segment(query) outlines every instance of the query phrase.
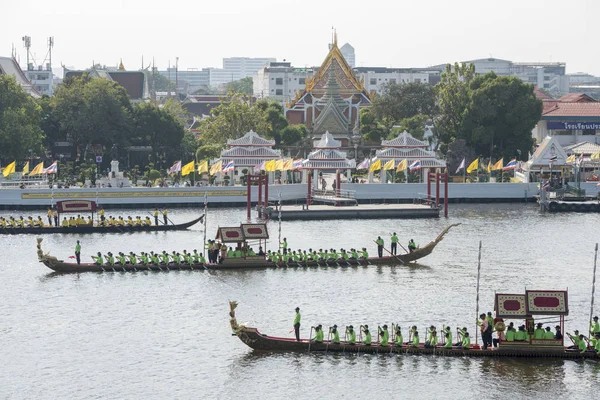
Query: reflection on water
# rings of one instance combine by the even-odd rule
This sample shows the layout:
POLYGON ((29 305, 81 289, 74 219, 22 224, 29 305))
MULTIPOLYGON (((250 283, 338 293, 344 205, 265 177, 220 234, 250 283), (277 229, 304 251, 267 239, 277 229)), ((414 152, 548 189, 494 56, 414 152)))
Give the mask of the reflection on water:
MULTIPOLYGON (((289 268, 236 271, 182 271, 59 275, 37 262, 34 236, 20 235, 2 237, 3 249, 0 280, 3 284, 0 332, 3 360, 9 360, 10 367, 0 368, 0 398, 198 398, 226 398, 237 397, 273 399, 286 398, 380 397, 395 398, 523 398, 527 397, 580 398, 596 395, 600 364, 595 361, 455 358, 423 355, 268 353, 254 352, 230 334, 227 300, 238 300, 237 320, 270 335, 289 337, 296 305, 302 307, 302 337, 308 336, 311 325, 376 325, 399 323, 406 330, 409 325, 467 326, 474 331, 478 240, 483 240, 480 310, 492 310, 495 291, 522 292, 526 289, 569 289, 570 314, 566 330, 587 328, 594 242, 598 241, 599 214, 540 215, 535 205, 452 205, 450 218, 422 220, 303 221, 282 223, 282 231, 292 248, 369 248, 370 254, 377 254, 371 242, 380 234, 388 242, 387 232, 397 231, 403 244, 413 237, 421 246, 434 239, 445 226, 461 221, 462 225, 451 230, 430 256, 407 266, 289 268)), ((44 249, 65 260, 72 253, 75 240, 81 240, 83 261, 96 252, 202 249, 202 232, 199 224, 189 231, 134 234, 50 235, 44 239, 44 249)), ((209 211, 207 236, 212 238, 218 225, 234 226, 245 219, 245 209, 209 211)), ((270 222, 271 238, 266 249, 277 249, 277 223, 270 222)), ((175 210, 172 218, 189 220, 198 210, 175 210)))

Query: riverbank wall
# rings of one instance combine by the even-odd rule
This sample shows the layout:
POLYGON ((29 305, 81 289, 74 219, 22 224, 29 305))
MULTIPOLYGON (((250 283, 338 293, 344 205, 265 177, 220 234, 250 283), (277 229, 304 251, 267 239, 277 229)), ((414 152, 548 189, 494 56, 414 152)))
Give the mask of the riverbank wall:
MULTIPOLYGON (((245 206, 247 201, 247 188, 243 186, 224 187, 220 186, 202 187, 158 188, 110 188, 28 189, 0 189, 0 209, 44 209, 60 200, 79 199, 93 200, 105 208, 183 207, 203 207, 206 194, 210 207, 245 206)), ((537 183, 449 183, 448 188, 449 203, 534 202, 539 190, 537 183)), ((413 203, 426 198, 427 186, 423 184, 343 184, 341 188, 354 194, 358 202, 362 204, 395 203, 413 203)), ((301 204, 306 202, 307 190, 306 184, 269 185, 269 202, 277 202, 280 194, 283 204, 301 204)), ((582 183, 581 187, 586 190, 587 195, 596 196, 599 188, 595 183, 582 183)), ((256 204, 259 190, 254 186, 251 192, 251 201, 256 204)), ((435 198, 436 186, 431 185, 431 193, 435 198)), ((444 197, 443 184, 440 188, 440 198, 444 197)))

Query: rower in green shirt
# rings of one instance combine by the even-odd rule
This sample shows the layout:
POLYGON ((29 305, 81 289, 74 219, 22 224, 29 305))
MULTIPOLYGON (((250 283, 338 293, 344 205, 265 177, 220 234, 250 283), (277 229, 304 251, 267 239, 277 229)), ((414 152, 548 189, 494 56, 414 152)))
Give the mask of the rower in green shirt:
POLYGON ((330 328, 330 331, 333 336, 332 341, 335 344, 340 344, 340 340, 339 333, 337 327, 337 325, 334 325, 334 326, 330 328))
POLYGON ((229 258, 234 258, 234 252, 232 248, 233 247, 229 247, 228 252, 227 250, 226 257, 229 258))
POLYGON ((420 341, 418 331, 414 330, 416 331, 413 331, 412 338, 411 346, 414 348, 418 348, 419 346, 420 341))
POLYGON ((380 337, 380 346, 387 347, 389 344, 389 335, 388 326, 384 324, 382 328, 378 328, 380 337))
POLYGON ((100 252, 99 253, 98 251, 97 256, 91 256, 94 262, 94 264, 99 265, 103 265, 103 258, 100 252))
POLYGON ((169 264, 170 259, 168 254, 163 250, 162 254, 161 255, 161 263, 165 264, 169 264))
POLYGON ((445 343, 444 348, 449 349, 451 349, 453 344, 453 341, 451 329, 448 325, 443 332, 445 337, 445 343))
POLYGON ((114 258, 111 252, 108 252, 107 256, 106 254, 105 257, 106 261, 109 266, 114 266, 115 260, 114 262, 114 258))
POLYGON ((324 334, 322 328, 322 324, 321 326, 320 324, 315 327, 315 336, 312 340, 317 343, 321 343, 323 342, 324 334))
POLYGON ((121 252, 120 251, 116 257, 120 265, 126 265, 127 261, 126 257, 125 257, 124 253, 121 252))
POLYGON ((468 331, 467 333, 466 331, 464 337, 463 335, 462 345, 462 349, 465 350, 469 350, 470 348, 470 339, 468 331))
POLYGON ((395 329, 395 346, 398 347, 402 347, 403 345, 403 337, 402 333, 401 328, 400 326, 396 326, 395 329))
POLYGON ((135 265, 137 263, 137 259, 136 255, 132 252, 130 252, 128 256, 129 262, 130 264, 135 265))
POLYGON ((366 249, 367 248, 362 248, 361 255, 360 259, 361 258, 364 259, 368 259, 369 257, 369 255, 366 249))
POLYGON ((516 331, 515 330, 513 325, 512 327, 512 322, 507 329, 506 334, 506 340, 509 341, 514 341, 515 339, 515 335, 516 331))
POLYGON ((525 328, 523 325, 519 327, 517 332, 515 334, 515 341, 524 341, 526 340, 527 332, 526 333, 525 328))
POLYGON ((544 339, 554 339, 554 335, 550 327, 546 327, 546 329, 544 333, 544 339))
POLYGON ((173 250, 171 257, 172 260, 174 264, 179 264, 181 263, 181 259, 179 253, 177 253, 174 251, 173 250))
POLYGON ((543 328, 542 329, 543 324, 542 323, 538 323, 536 328, 534 331, 533 339, 542 339, 544 338, 545 332, 543 328))
POLYGON ((354 345, 356 342, 356 333, 354 330, 352 325, 346 327, 346 334, 348 338, 347 343, 351 345, 354 345))
POLYGON ((368 328, 368 325, 364 325, 363 327, 362 325, 362 331, 365 335, 365 340, 364 338, 363 343, 364 345, 368 345, 370 346, 372 341, 371 334, 368 328))

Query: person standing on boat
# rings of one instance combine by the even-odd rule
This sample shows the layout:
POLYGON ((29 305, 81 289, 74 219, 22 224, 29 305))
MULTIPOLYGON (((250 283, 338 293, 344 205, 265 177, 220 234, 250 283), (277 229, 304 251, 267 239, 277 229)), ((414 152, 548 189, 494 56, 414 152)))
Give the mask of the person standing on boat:
POLYGON ((300 341, 300 331, 301 319, 300 308, 298 307, 296 307, 295 311, 297 312, 296 313, 293 325, 295 333, 296 339, 298 341, 300 341))
POLYGON ((283 238, 283 242, 280 243, 280 250, 282 250, 283 254, 287 254, 288 245, 287 240, 286 238, 283 238))
POLYGON ((159 224, 159 219, 158 221, 159 213, 159 212, 157 208, 156 207, 153 213, 154 221, 155 221, 155 225, 158 226, 159 224))
POLYGON ((105 217, 104 215, 105 213, 103 208, 102 206, 98 212, 98 215, 101 221, 105 221, 105 217))
POLYGON ((554 339, 559 340, 563 339, 563 334, 562 336, 561 328, 558 324, 555 328, 555 330, 554 339))
POLYGON ((51 227, 53 224, 52 220, 53 215, 53 211, 51 207, 50 207, 47 212, 48 225, 51 227))
POLYGON ((379 235, 376 241, 378 253, 378 257, 381 258, 383 257, 383 255, 384 241, 379 235))
POLYGON ((59 226, 59 219, 58 212, 56 208, 55 207, 52 211, 52 215, 54 220, 54 226, 57 227, 59 226))
POLYGON ((397 252, 398 236, 397 237, 396 232, 394 232, 390 239, 391 243, 391 253, 396 256, 397 252))
POLYGON ((492 346, 492 329, 490 324, 487 318, 485 313, 482 313, 480 316, 481 321, 480 326, 480 331, 482 336, 483 346, 483 350, 487 350, 488 346, 492 346))
POLYGON ((81 241, 77 240, 75 248, 75 254, 76 260, 78 265, 80 265, 80 259, 81 247, 80 242, 81 241))
POLYGON ((164 225, 167 225, 168 223, 168 211, 165 207, 162 212, 163 216, 164 225))

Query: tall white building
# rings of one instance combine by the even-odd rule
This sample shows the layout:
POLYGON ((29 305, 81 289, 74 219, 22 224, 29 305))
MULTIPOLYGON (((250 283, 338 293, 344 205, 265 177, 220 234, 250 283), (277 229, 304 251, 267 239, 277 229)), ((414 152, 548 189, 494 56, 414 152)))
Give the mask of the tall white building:
POLYGON ((315 68, 296 68, 292 66, 290 62, 270 62, 258 71, 253 78, 253 94, 257 99, 267 98, 275 100, 284 104, 295 97, 297 91, 302 91, 306 86, 306 81, 313 76, 315 68))
POLYGON ((270 62, 276 62, 276 58, 261 58, 239 57, 231 57, 229 58, 223 58, 223 70, 230 72, 231 76, 234 80, 239 80, 243 78, 254 76, 260 69, 270 62))
POLYGON ((351 68, 355 68, 356 61, 355 56, 355 50, 353 46, 352 47, 349 43, 345 43, 340 49, 340 53, 341 52, 344 58, 351 68))
POLYGON ((30 64, 27 70, 24 72, 34 88, 42 95, 52 96, 53 94, 54 76, 50 64, 47 64, 45 69, 40 65, 36 69, 30 64))
POLYGON ((374 91, 379 94, 383 93, 384 85, 392 83, 400 84, 417 82, 424 83, 428 83, 434 85, 440 80, 440 74, 437 70, 402 68, 372 67, 358 67, 353 69, 357 77, 364 81, 364 86, 366 90, 370 92, 374 91))

